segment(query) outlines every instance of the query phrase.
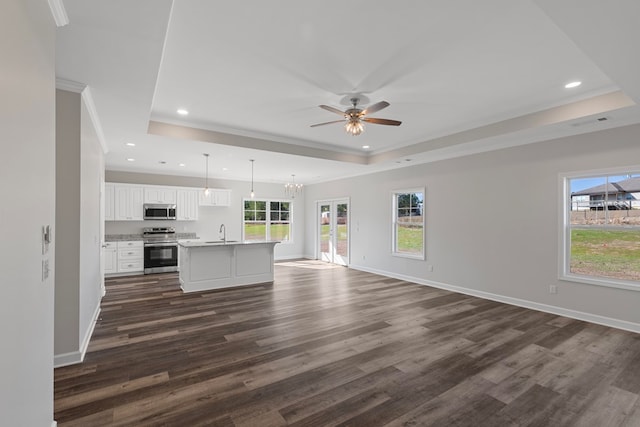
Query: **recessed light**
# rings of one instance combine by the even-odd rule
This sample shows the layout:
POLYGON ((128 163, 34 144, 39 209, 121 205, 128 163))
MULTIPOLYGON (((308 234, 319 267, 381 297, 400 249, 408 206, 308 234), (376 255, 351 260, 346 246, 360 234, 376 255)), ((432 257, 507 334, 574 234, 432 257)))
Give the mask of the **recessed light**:
POLYGON ((183 115, 187 115, 190 113, 185 109, 178 109, 177 112, 178 114, 183 115))
POLYGON ((572 81, 574 82, 567 83, 565 86, 565 88, 570 89, 570 88, 574 88, 579 86, 583 83, 580 81, 572 81))
POLYGON ((228 168, 224 167, 221 169, 224 171, 228 171, 228 168))
POLYGON ((126 144, 126 145, 132 147, 136 146, 136 144, 134 143, 129 142, 127 143, 126 144))
POLYGON ((363 145, 362 148, 364 149, 368 149, 371 147, 368 145, 363 145))
POLYGON ((184 167, 187 166, 183 163, 180 163, 179 165, 180 167, 184 167))
POLYGON ((127 158, 127 161, 132 162, 136 160, 133 158, 127 158))

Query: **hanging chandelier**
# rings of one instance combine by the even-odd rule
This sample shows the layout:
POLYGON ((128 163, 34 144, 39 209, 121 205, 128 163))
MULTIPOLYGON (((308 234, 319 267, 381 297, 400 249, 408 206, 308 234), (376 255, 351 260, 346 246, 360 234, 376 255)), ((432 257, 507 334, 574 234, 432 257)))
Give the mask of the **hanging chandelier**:
POLYGON ((303 184, 296 184, 295 181, 295 174, 292 174, 292 182, 285 184, 285 194, 293 199, 297 195, 301 193, 303 188, 303 184))

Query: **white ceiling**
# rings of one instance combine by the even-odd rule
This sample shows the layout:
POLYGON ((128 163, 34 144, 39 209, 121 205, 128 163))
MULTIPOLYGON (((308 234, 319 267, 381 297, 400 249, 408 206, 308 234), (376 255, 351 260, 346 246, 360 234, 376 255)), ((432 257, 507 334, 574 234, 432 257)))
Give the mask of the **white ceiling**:
POLYGON ((552 138, 640 122, 640 113, 634 103, 640 101, 639 60, 634 41, 640 40, 640 2, 625 0, 606 2, 591 0, 418 0, 399 2, 344 1, 302 2, 298 1, 122 0, 63 0, 70 23, 57 31, 57 78, 89 85, 108 150, 107 169, 178 175, 202 176, 205 168, 203 153, 211 153, 210 177, 249 180, 251 159, 255 159, 255 176, 257 181, 286 182, 294 173, 298 182, 311 183, 552 138), (340 123, 311 129, 310 125, 341 118, 317 106, 321 103, 345 110, 352 94, 359 94, 368 104, 386 100, 391 106, 372 115, 403 121, 400 127, 367 124, 365 133, 356 137, 346 135, 340 123), (578 79, 584 84, 568 91, 563 84, 578 79), (180 107, 190 111, 186 118, 175 113, 180 107))

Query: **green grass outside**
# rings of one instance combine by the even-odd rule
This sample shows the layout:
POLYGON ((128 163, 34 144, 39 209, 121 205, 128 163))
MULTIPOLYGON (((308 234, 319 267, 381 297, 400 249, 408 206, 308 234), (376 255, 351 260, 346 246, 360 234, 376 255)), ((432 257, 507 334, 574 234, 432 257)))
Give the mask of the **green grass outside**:
POLYGON ((572 273, 629 280, 640 281, 640 230, 597 230, 573 229, 571 233, 571 252, 570 269, 572 273))
MULTIPOLYGON (((256 241, 265 240, 266 236, 266 224, 245 224, 245 230, 244 239, 256 241)), ((290 228, 289 224, 272 224, 270 227, 270 236, 271 240, 277 240, 282 241, 290 239, 290 228)))
MULTIPOLYGON (((348 238, 348 229, 346 224, 338 224, 337 227, 338 239, 341 240, 347 240, 348 238)), ((321 225, 321 240, 327 240, 329 237, 330 230, 330 226, 328 224, 325 224, 321 225)))
POLYGON ((422 253, 423 247, 423 231, 422 227, 403 226, 399 225, 397 233, 398 235, 397 248, 398 252, 411 253, 422 253))

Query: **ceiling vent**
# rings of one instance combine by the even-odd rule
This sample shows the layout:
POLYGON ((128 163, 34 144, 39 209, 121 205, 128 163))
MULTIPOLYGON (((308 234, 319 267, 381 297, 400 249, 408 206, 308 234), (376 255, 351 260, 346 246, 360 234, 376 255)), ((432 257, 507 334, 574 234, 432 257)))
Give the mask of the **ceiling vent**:
POLYGON ((609 121, 612 119, 610 117, 602 116, 603 117, 594 118, 578 122, 571 123, 572 128, 573 127, 582 127, 582 126, 598 124, 604 122, 609 121))

